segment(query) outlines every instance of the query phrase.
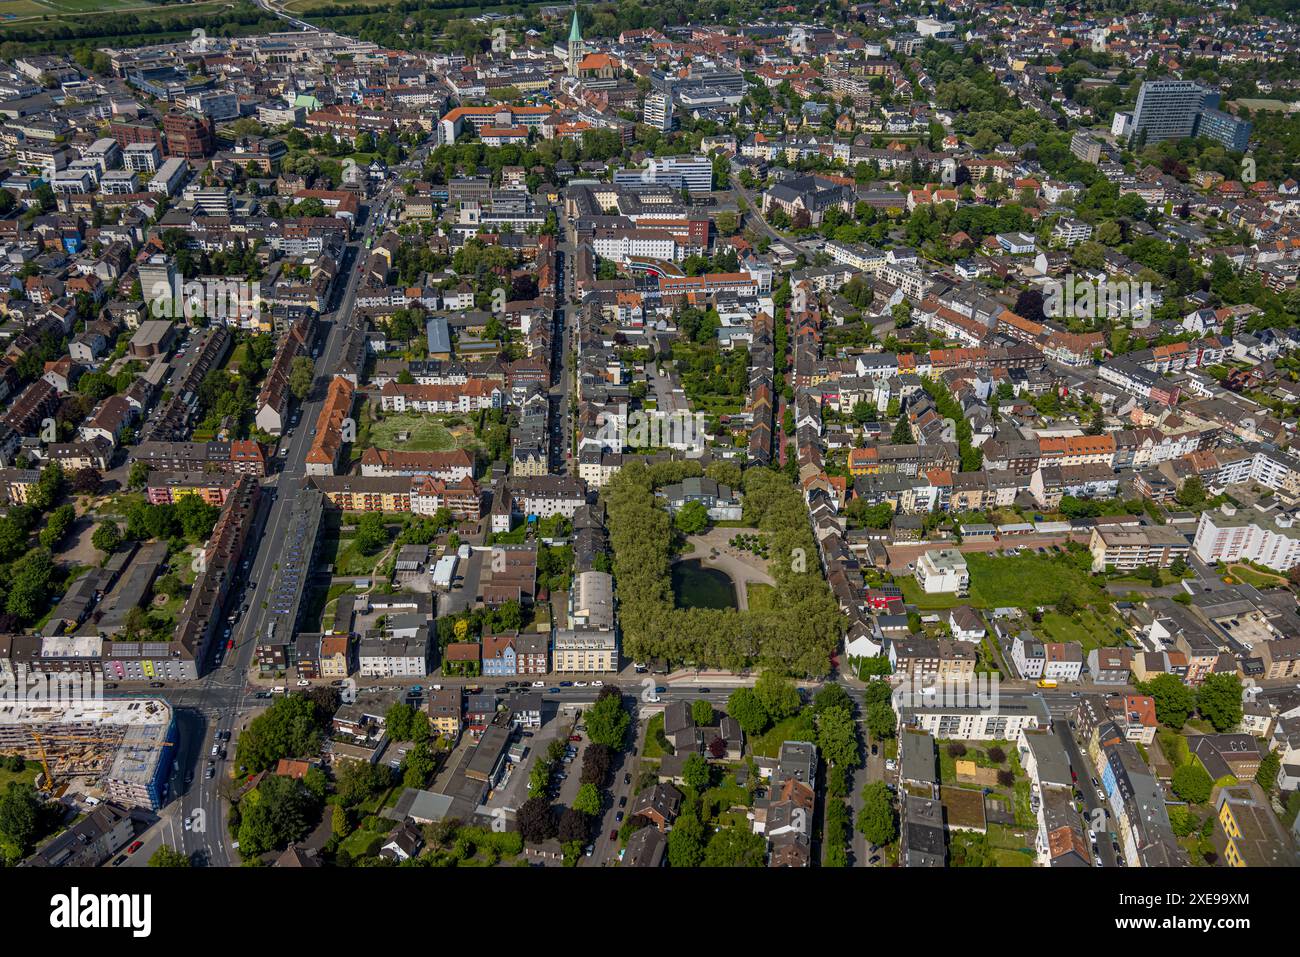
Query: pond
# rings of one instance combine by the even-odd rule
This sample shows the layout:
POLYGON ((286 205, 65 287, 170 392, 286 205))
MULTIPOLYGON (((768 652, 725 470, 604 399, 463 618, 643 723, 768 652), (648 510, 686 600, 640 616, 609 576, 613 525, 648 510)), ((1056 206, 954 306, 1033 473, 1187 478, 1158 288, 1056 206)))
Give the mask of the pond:
POLYGON ((672 587, 677 606, 683 608, 699 607, 721 609, 737 607, 735 587, 731 577, 719 569, 705 566, 698 560, 686 560, 675 563, 672 567, 672 587))

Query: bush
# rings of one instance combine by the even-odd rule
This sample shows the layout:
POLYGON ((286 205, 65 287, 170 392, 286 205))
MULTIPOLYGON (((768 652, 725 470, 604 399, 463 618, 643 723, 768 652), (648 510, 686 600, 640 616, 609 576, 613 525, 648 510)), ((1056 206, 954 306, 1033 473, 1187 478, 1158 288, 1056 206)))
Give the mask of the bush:
POLYGON ((1001 747, 993 746, 987 750, 987 757, 990 762, 996 764, 1003 764, 1007 759, 1006 753, 1001 747))
POLYGON ((999 770, 997 773, 997 781, 1000 786, 1008 788, 1013 787, 1015 782, 1015 776, 1013 772, 1009 770, 999 770))
POLYGON ((946 750, 949 756, 955 759, 963 757, 967 752, 967 748, 964 743, 955 741, 949 743, 946 750))

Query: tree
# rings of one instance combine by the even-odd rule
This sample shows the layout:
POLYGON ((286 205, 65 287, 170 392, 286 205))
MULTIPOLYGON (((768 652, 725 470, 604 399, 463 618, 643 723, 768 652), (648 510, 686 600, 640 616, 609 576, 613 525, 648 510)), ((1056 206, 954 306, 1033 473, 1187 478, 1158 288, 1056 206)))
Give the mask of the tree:
MULTIPOLYGON (((237 744, 237 761, 255 772, 269 768, 282 759, 314 754, 319 751, 323 726, 330 716, 308 697, 296 694, 277 699, 267 710, 251 721, 247 729, 239 736, 237 744)), ((344 777, 352 771, 354 765, 371 767, 360 762, 345 762, 344 769, 339 776, 339 793, 344 795, 344 777)))
POLYGON ((240 819, 238 833, 240 855, 244 858, 255 857, 272 849, 282 849, 291 842, 301 839, 310 830, 310 822, 319 814, 319 802, 300 780, 276 775, 267 775, 257 787, 239 801, 240 819))
POLYGON ((897 716, 891 705, 887 702, 878 702, 869 705, 866 710, 866 720, 868 731, 873 738, 878 740, 891 738, 895 736, 897 725, 897 716))
POLYGON ((312 360, 305 356, 298 356, 291 362, 289 377, 289 386, 291 394, 300 402, 304 401, 310 393, 314 377, 314 368, 312 360))
POLYGON ((1271 750, 1261 761, 1255 776, 1255 781, 1268 794, 1272 794, 1276 788, 1278 775, 1281 767, 1281 759, 1279 753, 1271 750))
POLYGON ((708 787, 711 777, 711 768, 706 759, 699 752, 691 752, 684 761, 682 768, 682 777, 686 785, 700 791, 708 787))
POLYGON ((1240 723, 1243 714, 1241 682, 1237 673, 1214 673, 1206 676, 1196 693, 1196 706, 1201 715, 1212 724, 1215 730, 1222 733, 1234 728, 1240 723))
POLYGON ((93 468, 83 468, 74 473, 71 486, 75 493, 83 495, 97 495, 102 485, 102 477, 99 471, 93 468))
POLYGON ((558 835, 558 830, 551 806, 544 797, 531 797, 520 805, 516 813, 516 820, 520 833, 529 844, 540 844, 558 835))
POLYGON ((898 836, 897 821, 891 797, 884 783, 880 781, 872 781, 865 786, 862 793, 863 804, 858 816, 856 827, 870 843, 880 846, 891 844, 898 836))
POLYGON ((98 550, 107 554, 116 550, 122 542, 122 535, 119 527, 114 521, 105 521, 98 526, 92 535, 92 545, 98 550))
POLYGON ((598 787, 602 787, 608 778, 612 766, 613 750, 605 744, 589 743, 583 754, 583 764, 580 779, 582 783, 590 783, 598 787))
POLYGON ((48 517, 46 526, 41 532, 39 536, 40 543, 47 548, 54 550, 63 539, 75 521, 76 515, 74 506, 70 504, 64 504, 54 509, 48 517))
POLYGON ((381 513, 370 512, 365 514, 358 520, 355 541, 357 549, 364 555, 370 555, 376 553, 388 543, 388 532, 381 513))
POLYGON ((690 535, 697 534, 703 531, 708 527, 709 519, 707 507, 703 503, 696 501, 689 501, 677 510, 674 520, 675 525, 683 534, 690 535))
POLYGON ((187 868, 193 866, 190 856, 163 843, 151 856, 148 862, 148 867, 171 868, 187 868))
POLYGON ((848 707, 835 707, 823 711, 817 718, 817 744, 826 760, 836 767, 853 767, 859 763, 860 753, 855 723, 848 707))
POLYGON ((732 693, 727 702, 727 714, 736 720, 747 735, 753 736, 761 733, 768 727, 770 720, 766 710, 753 689, 743 686, 732 693))
POLYGON ((590 817, 595 817, 600 814, 601 806, 600 794, 596 786, 590 783, 581 784, 572 804, 574 809, 590 817))
POLYGON ((1193 804, 1201 804, 1209 799, 1213 786, 1213 782, 1208 773, 1199 763, 1192 762, 1176 769, 1172 777, 1171 783, 1174 793, 1181 799, 1193 804))
POLYGON ((150 469, 147 462, 139 460, 132 462, 129 470, 127 484, 129 489, 139 489, 144 487, 147 481, 150 469))
POLYGON ((843 708, 852 709, 852 700, 842 686, 836 683, 826 683, 813 698, 812 707, 814 715, 818 715, 830 709, 837 708, 843 708))
POLYGON ((704 859, 704 827, 693 809, 688 809, 680 814, 668 836, 668 844, 667 853, 670 866, 677 868, 699 867, 704 859))
POLYGON ((18 852, 18 856, 22 857, 30 853, 32 845, 40 835, 45 808, 33 784, 10 781, 0 797, 0 838, 18 852))
POLYGON ((766 712, 773 721, 779 721, 798 712, 801 704, 797 690, 793 683, 777 672, 768 670, 761 674, 754 687, 755 694, 766 712))
POLYGON ((568 808, 561 813, 557 830, 557 836, 560 842, 566 844, 573 842, 584 843, 588 838, 591 827, 591 818, 576 808, 568 808))
POLYGON ((696 726, 708 726, 712 723, 713 717, 713 707, 708 701, 700 699, 693 702, 691 711, 693 721, 696 726))
POLYGON ((911 444, 913 441, 913 435, 911 427, 906 417, 900 417, 891 434, 891 443, 896 445, 901 444, 911 444))
POLYGON ((1180 730, 1195 708, 1196 700, 1191 690, 1174 674, 1161 674, 1146 684, 1143 690, 1153 698, 1155 702, 1158 721, 1176 730, 1180 730))
POLYGON ((586 717, 588 736, 592 742, 606 745, 616 750, 623 746, 631 719, 627 711, 623 706, 620 694, 616 688, 609 686, 603 688, 600 698, 588 711, 586 717))
POLYGON ((712 868, 723 867, 763 867, 765 862, 766 842, 762 836, 745 827, 725 827, 713 835, 706 847, 703 866, 712 868))

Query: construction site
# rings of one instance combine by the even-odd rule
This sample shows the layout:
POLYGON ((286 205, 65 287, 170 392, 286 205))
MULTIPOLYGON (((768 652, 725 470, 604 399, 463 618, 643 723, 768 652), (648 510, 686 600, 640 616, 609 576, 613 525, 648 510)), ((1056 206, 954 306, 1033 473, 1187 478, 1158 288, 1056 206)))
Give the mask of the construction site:
POLYGON ((164 803, 165 784, 173 761, 178 731, 171 706, 161 699, 110 699, 82 703, 4 702, 0 706, 0 754, 18 754, 43 766, 37 785, 44 791, 59 796, 71 785, 123 805, 156 809, 164 803))

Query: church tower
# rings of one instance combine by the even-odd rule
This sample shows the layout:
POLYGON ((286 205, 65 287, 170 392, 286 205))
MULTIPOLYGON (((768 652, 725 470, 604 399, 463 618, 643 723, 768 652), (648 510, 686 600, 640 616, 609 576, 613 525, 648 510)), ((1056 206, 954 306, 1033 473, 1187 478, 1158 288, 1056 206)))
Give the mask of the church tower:
POLYGON ((567 60, 567 72, 570 77, 578 77, 579 67, 583 54, 583 43, 580 30, 578 12, 575 5, 567 48, 568 55, 567 60))

